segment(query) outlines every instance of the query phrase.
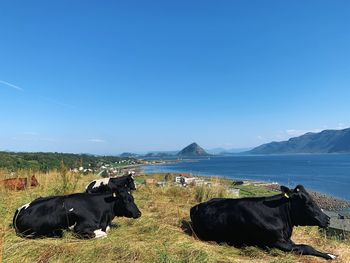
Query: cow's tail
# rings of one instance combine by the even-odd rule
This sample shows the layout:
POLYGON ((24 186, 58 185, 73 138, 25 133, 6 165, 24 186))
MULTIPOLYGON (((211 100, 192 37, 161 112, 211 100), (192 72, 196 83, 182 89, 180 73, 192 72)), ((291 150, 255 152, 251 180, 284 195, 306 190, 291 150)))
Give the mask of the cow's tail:
POLYGON ((190 210, 190 216, 192 223, 198 210, 198 205, 193 206, 190 210))
POLYGON ((30 204, 31 203, 28 203, 22 206, 17 209, 14 215, 12 224, 15 230, 18 235, 20 234, 20 231, 17 226, 17 221, 19 214, 23 209, 27 209, 30 204))
POLYGON ((12 221, 12 225, 14 228, 17 234, 19 234, 19 231, 16 224, 17 218, 19 214, 19 213, 21 210, 21 208, 18 208, 15 213, 12 221))
POLYGON ((199 238, 198 233, 197 225, 198 213, 199 205, 194 205, 190 210, 190 216, 191 220, 190 224, 192 232, 192 235, 196 237, 197 239, 199 238))

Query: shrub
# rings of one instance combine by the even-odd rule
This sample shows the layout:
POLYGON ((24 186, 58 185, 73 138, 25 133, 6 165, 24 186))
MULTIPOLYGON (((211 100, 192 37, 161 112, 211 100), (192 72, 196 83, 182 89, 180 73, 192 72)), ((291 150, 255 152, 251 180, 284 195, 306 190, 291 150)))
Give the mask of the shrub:
POLYGON ((209 200, 213 198, 223 198, 228 197, 230 196, 226 189, 224 187, 220 186, 213 186, 211 187, 206 185, 202 185, 195 188, 195 200, 198 202, 204 202, 209 200))

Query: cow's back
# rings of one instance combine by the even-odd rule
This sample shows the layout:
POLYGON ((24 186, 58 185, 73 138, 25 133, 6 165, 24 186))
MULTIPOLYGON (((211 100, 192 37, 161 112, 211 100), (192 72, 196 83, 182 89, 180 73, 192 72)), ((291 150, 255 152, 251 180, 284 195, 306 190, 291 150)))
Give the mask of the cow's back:
MULTIPOLYGON (((262 243, 267 244, 278 237, 274 236, 275 230, 273 229, 269 229, 269 225, 265 223, 270 220, 274 220, 273 215, 270 211, 266 213, 266 208, 263 204, 263 198, 249 198, 245 199, 213 199, 207 202, 199 204, 191 208, 190 213, 193 228, 196 234, 200 239, 232 243, 237 245, 250 244, 255 244, 262 243)), ((280 225, 277 221, 276 226, 280 225)))
POLYGON ((12 190, 24 190, 26 188, 27 184, 27 178, 9 178, 11 179, 6 179, 1 181, 1 183, 4 187, 5 189, 12 190))

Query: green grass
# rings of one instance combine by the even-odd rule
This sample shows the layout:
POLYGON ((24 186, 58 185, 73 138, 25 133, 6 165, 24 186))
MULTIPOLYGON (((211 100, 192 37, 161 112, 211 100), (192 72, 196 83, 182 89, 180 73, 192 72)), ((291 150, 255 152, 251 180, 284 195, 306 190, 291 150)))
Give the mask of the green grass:
MULTIPOLYGON (((189 217, 189 209, 198 202, 198 187, 183 188, 170 185, 162 188, 142 185, 134 193, 135 201, 142 212, 142 217, 138 219, 116 218, 107 238, 98 240, 78 240, 68 230, 62 239, 45 239, 29 240, 18 237, 10 226, 14 212, 16 208, 40 196, 47 196, 55 193, 64 186, 66 193, 83 191, 87 183, 96 177, 90 175, 77 178, 73 175, 67 174, 69 182, 76 179, 76 183, 62 185, 62 177, 56 173, 36 175, 41 185, 37 188, 14 192, 0 189, 0 214, 1 218, 0 247, 2 262, 124 262, 217 262, 286 262, 324 262, 324 260, 306 256, 298 256, 276 250, 263 251, 255 247, 250 247, 239 249, 227 245, 200 241, 190 234, 188 225, 189 217)), ((315 227, 297 228, 293 236, 295 241, 312 245, 318 249, 340 255, 342 257, 336 262, 350 262, 350 241, 340 241, 326 239, 315 227)), ((244 196, 251 196, 257 193, 270 194, 263 189, 248 186, 240 188, 244 196)), ((225 193, 219 186, 217 189, 201 189, 210 192, 203 200, 225 193)), ((153 177, 163 181, 163 175, 155 175, 153 177)), ((137 180, 142 183, 146 176, 141 176, 137 180)))
POLYGON ((275 195, 276 193, 276 192, 269 190, 263 187, 252 185, 242 185, 240 186, 234 186, 234 188, 236 188, 240 189, 240 197, 251 197, 264 196, 268 196, 275 195))

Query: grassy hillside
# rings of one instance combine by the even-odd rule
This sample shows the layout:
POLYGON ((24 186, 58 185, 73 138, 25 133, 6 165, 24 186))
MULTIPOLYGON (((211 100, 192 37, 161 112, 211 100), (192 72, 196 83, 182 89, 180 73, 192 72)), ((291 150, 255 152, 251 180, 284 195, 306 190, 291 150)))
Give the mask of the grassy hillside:
MULTIPOLYGON (((263 251, 254 247, 239 249, 225 245, 221 245, 211 242, 202 242, 191 235, 188 225, 189 215, 189 209, 200 200, 204 200, 216 196, 228 196, 226 190, 219 186, 210 188, 202 187, 181 188, 173 186, 168 186, 161 188, 151 185, 141 185, 134 193, 135 200, 142 213, 142 217, 138 219, 117 218, 113 221, 114 225, 109 233, 107 238, 98 240, 78 240, 67 231, 63 239, 48 239, 30 240, 17 237, 13 229, 9 226, 16 208, 40 196, 83 191, 86 184, 95 177, 91 175, 86 176, 66 174, 69 184, 63 184, 62 176, 56 172, 46 174, 36 174, 41 187, 13 193, 0 188, 0 218, 0 262, 142 262, 266 262, 326 262, 322 259, 308 256, 298 256, 277 250, 263 251)), ((309 244, 320 250, 330 252, 340 256, 335 262, 350 262, 350 242, 327 239, 321 235, 315 227, 300 227, 295 229, 293 237, 295 242, 309 244)), ((257 192, 261 195, 271 194, 267 191, 250 187, 240 192, 250 196, 257 192)), ((137 177, 137 182, 144 182, 144 177, 137 177)), ((153 178, 164 179, 162 175, 154 175, 153 178)), ((0 172, 0 178, 6 175, 0 172)))
POLYGON ((325 130, 321 132, 317 133, 307 133, 298 137, 291 138, 287 141, 277 142, 273 142, 261 145, 247 152, 253 154, 275 154, 298 153, 350 153, 350 128, 341 130, 325 130))
POLYGON ((51 152, 4 152, 0 151, 0 169, 6 169, 10 171, 16 171, 20 169, 33 169, 31 170, 46 172, 55 169, 59 169, 62 161, 69 168, 78 168, 81 166, 94 169, 97 168, 103 164, 113 164, 120 161, 124 160, 125 164, 128 162, 136 163, 135 159, 131 158, 111 156, 96 156, 84 154, 57 153, 51 152))

